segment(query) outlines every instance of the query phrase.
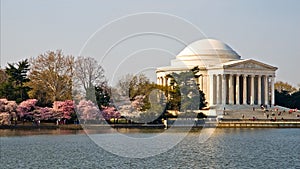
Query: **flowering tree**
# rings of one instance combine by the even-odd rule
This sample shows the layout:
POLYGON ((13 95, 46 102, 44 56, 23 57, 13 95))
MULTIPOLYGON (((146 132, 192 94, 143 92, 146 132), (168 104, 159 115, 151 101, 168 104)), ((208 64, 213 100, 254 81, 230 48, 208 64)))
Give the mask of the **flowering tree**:
POLYGON ((100 110, 98 108, 92 101, 88 100, 81 100, 77 106, 76 105, 77 109, 76 110, 77 114, 81 120, 95 120, 99 119, 101 111, 100 113, 100 110))
POLYGON ((143 113, 142 111, 143 105, 144 107, 144 102, 145 96, 143 95, 139 95, 135 97, 133 101, 130 101, 128 98, 124 97, 119 101, 115 103, 118 107, 118 109, 121 113, 121 115, 126 117, 126 119, 137 122, 139 121, 141 113, 143 113))
POLYGON ((120 118, 121 116, 121 114, 114 108, 116 107, 107 106, 106 107, 102 107, 102 115, 105 120, 110 120, 112 118, 120 118))
POLYGON ((35 119, 44 120, 53 120, 55 119, 54 115, 53 111, 54 112, 52 108, 46 107, 37 107, 37 108, 35 111, 34 109, 33 116, 35 119))
POLYGON ((23 118, 33 118, 34 111, 37 107, 36 106, 37 100, 35 99, 28 99, 28 100, 21 102, 17 108, 17 112, 20 117, 23 118))
POLYGON ((144 105, 145 105, 144 102, 145 96, 143 95, 137 95, 139 96, 135 96, 134 100, 131 102, 131 106, 138 111, 141 111, 142 110, 144 105))
POLYGON ((75 112, 75 105, 74 101, 70 100, 65 100, 67 101, 55 101, 53 104, 53 109, 54 117, 56 118, 60 118, 71 119, 72 116, 75 112))
POLYGON ((48 107, 40 107, 36 106, 37 100, 35 99, 28 99, 28 100, 21 102, 17 108, 18 115, 22 118, 29 119, 46 120, 54 120, 55 118, 55 114, 53 109, 48 107))
POLYGON ((5 125, 11 124, 10 123, 10 119, 11 117, 15 118, 17 115, 16 113, 17 105, 15 101, 9 101, 6 99, 0 99, 0 124, 5 125))

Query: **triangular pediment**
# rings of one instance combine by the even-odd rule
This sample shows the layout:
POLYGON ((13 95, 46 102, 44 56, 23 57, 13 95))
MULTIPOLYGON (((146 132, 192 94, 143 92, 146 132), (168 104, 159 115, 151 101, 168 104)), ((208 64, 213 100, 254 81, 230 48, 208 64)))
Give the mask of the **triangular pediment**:
POLYGON ((247 60, 243 60, 228 62, 223 64, 224 69, 225 68, 238 69, 247 69, 264 70, 277 70, 277 67, 272 66, 255 60, 249 59, 245 59, 247 60))

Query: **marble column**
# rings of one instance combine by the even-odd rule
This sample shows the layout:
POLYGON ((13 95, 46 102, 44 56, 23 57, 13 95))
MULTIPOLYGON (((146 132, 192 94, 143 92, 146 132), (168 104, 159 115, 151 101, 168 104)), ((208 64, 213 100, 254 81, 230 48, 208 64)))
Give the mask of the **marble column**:
POLYGON ((201 90, 204 91, 204 86, 205 88, 204 83, 204 76, 203 75, 199 76, 201 77, 201 90))
POLYGON ((203 78, 203 92, 208 95, 209 91, 208 87, 209 85, 208 86, 209 80, 207 75, 204 75, 203 78))
POLYGON ((234 104, 234 87, 233 84, 234 86, 233 81, 233 76, 231 73, 229 76, 229 104, 234 104))
POLYGON ((210 105, 214 105, 214 75, 209 75, 209 87, 210 85, 209 90, 210 88, 209 93, 209 97, 210 105))
POLYGON ((159 84, 162 85, 162 77, 159 77, 159 84))
POLYGON ((199 89, 202 91, 203 91, 203 76, 201 74, 198 78, 199 89))
POLYGON ((268 94, 269 96, 268 83, 268 77, 266 74, 264 77, 264 104, 267 105, 269 104, 269 97, 268 94))
POLYGON ((274 89, 275 78, 273 75, 271 78, 271 105, 274 106, 275 104, 275 87, 274 89))
POLYGON ((261 105, 262 104, 261 99, 262 92, 260 91, 262 91, 261 88, 261 75, 258 75, 258 86, 257 90, 258 88, 257 93, 258 98, 257 99, 258 103, 257 101, 258 105, 261 105))
POLYGON ((240 85, 239 87, 240 84, 239 79, 240 75, 238 73, 236 76, 236 104, 239 105, 240 103, 240 85))
POLYGON ((254 105, 254 100, 255 96, 254 91, 254 77, 256 76, 252 75, 250 76, 251 78, 251 89, 250 102, 251 105, 254 105))
POLYGON ((168 83, 168 79, 170 78, 165 77, 165 86, 166 86, 170 85, 168 83))
POLYGON ((213 77, 214 81, 213 79, 214 92, 213 99, 214 97, 214 102, 213 102, 215 106, 217 103, 217 97, 218 93, 216 92, 218 92, 217 87, 218 89, 217 83, 217 79, 218 75, 214 75, 214 79, 213 77))
POLYGON ((246 106, 247 102, 247 75, 244 74, 243 77, 243 104, 245 104, 246 106))
POLYGON ((222 89, 221 86, 222 88, 221 83, 221 75, 217 75, 217 96, 216 94, 217 100, 217 104, 221 104, 222 102, 221 98, 222 94, 221 93, 222 89))
POLYGON ((222 77, 222 104, 225 105, 226 103, 227 88, 226 84, 227 86, 226 79, 226 74, 223 74, 222 77))

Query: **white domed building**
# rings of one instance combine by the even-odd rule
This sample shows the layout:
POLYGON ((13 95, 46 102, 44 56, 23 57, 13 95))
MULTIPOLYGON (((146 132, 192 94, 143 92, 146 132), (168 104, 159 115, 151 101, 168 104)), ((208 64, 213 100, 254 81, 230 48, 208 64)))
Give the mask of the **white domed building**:
POLYGON ((178 54, 174 60, 171 60, 171 65, 169 66, 157 68, 156 72, 157 76, 157 83, 164 86, 169 85, 171 80, 168 75, 174 72, 177 73, 190 70, 196 66, 200 68, 197 81, 201 90, 205 93, 209 108, 224 107, 228 105, 259 105, 263 104, 268 105, 274 105, 274 80, 277 67, 272 66, 252 59, 241 59, 241 56, 226 44, 218 40, 212 39, 203 39, 194 42, 187 46, 178 54))

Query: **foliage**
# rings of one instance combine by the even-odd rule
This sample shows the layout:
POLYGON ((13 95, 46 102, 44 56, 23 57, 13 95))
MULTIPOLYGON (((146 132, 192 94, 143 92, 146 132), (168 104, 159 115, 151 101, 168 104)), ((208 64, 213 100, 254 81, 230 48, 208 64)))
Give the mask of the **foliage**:
POLYGON ((117 87, 117 89, 120 95, 121 95, 124 97, 129 97, 130 102, 131 101, 134 101, 139 98, 138 97, 142 96, 144 97, 143 101, 143 105, 141 109, 141 111, 144 111, 151 108, 151 105, 149 101, 149 97, 150 93, 154 90, 159 89, 159 86, 153 83, 151 83, 149 79, 143 74, 135 75, 136 76, 130 75, 128 74, 119 80, 117 87))
POLYGON ((205 94, 200 90, 198 85, 196 82, 195 78, 197 78, 196 73, 200 70, 196 67, 190 71, 178 73, 173 73, 167 77, 172 78, 170 86, 168 89, 168 92, 170 96, 168 102, 168 109, 175 110, 185 111, 188 110, 196 110, 201 109, 206 106, 205 98, 205 94))
POLYGON ((129 87, 129 96, 130 100, 134 100, 135 97, 139 95, 147 95, 147 94, 149 91, 150 85, 150 81, 144 74, 140 74, 140 75, 133 76, 130 80, 129 87))
POLYGON ((56 51, 49 51, 36 57, 31 59, 31 68, 29 76, 30 81, 27 85, 33 89, 29 92, 30 98, 35 98, 39 100, 39 105, 49 105, 55 101, 69 100, 72 99, 72 80, 73 74, 74 56, 64 56, 61 50, 56 51))
POLYGON ((275 90, 275 104, 281 106, 290 108, 294 109, 295 108, 300 109, 300 88, 299 90, 290 94, 289 91, 282 90, 282 91, 275 90))
POLYGON ((288 92, 289 94, 297 91, 297 89, 291 85, 285 82, 279 81, 274 84, 275 90, 279 91, 280 92, 288 92))
POLYGON ((106 86, 98 86, 96 87, 95 88, 95 95, 97 104, 99 108, 106 107, 110 105, 110 99, 111 97, 110 88, 106 86))
POLYGON ((164 118, 164 113, 166 109, 166 99, 164 96, 164 95, 161 90, 155 89, 157 90, 153 90, 148 97, 149 99, 150 105, 151 103, 150 109, 148 109, 140 113, 140 117, 138 121, 140 122, 147 123, 161 123, 161 119, 164 118))
POLYGON ((4 97, 10 100, 16 100, 14 101, 20 102, 29 98, 27 93, 30 89, 29 87, 24 85, 27 82, 29 82, 29 79, 27 77, 27 73, 29 70, 29 66, 30 66, 27 59, 24 59, 26 60, 21 61, 16 64, 12 64, 8 63, 8 65, 5 70, 5 75, 2 70, 1 73, 1 82, 2 80, 0 87, 0 97, 4 97))
POLYGON ((7 79, 8 78, 6 73, 5 70, 1 69, 0 70, 0 84, 4 83, 7 79))

